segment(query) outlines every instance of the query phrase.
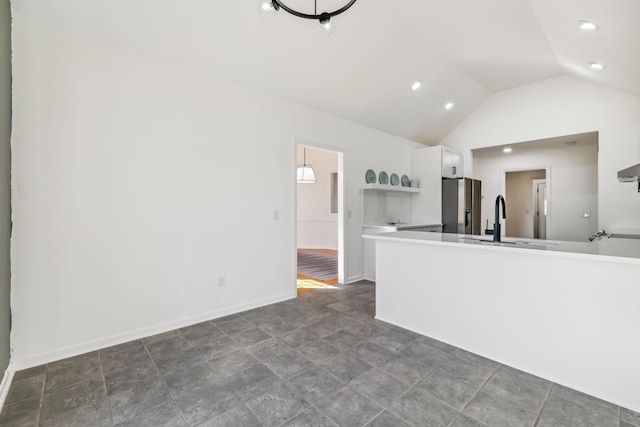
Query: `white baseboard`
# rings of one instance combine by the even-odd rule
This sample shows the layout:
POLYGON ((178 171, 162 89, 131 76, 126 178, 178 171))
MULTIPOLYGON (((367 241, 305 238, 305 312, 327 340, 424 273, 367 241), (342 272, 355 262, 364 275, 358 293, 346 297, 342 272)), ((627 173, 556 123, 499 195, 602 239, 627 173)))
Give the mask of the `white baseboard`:
POLYGON ((364 274, 360 274, 362 275, 352 276, 347 278, 346 280, 346 284, 357 282, 365 279, 365 275, 364 274))
POLYGON ((295 298, 296 290, 272 297, 232 306, 169 322, 163 323, 150 327, 129 331, 121 334, 105 337, 68 347, 55 350, 35 356, 15 360, 14 369, 21 370, 90 352, 131 341, 155 335, 209 320, 218 318, 259 307, 295 298))
POLYGON ((8 366, 0 383, 0 411, 2 407, 3 408, 15 373, 14 365, 12 360, 10 360, 8 366))

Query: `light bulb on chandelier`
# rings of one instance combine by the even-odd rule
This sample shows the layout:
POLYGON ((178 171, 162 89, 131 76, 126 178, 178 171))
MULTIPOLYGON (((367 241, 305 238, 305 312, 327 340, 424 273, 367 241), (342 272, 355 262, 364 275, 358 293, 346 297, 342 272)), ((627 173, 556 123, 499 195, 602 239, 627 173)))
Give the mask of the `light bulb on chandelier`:
POLYGON ((276 17, 277 13, 277 9, 275 4, 270 0, 258 0, 257 5, 258 11, 261 16, 266 19, 272 19, 276 17))
POLYGON ((331 20, 331 18, 327 16, 323 17, 325 18, 320 18, 318 22, 319 27, 322 34, 329 36, 329 35, 334 34, 333 33, 335 29, 335 22, 331 20))

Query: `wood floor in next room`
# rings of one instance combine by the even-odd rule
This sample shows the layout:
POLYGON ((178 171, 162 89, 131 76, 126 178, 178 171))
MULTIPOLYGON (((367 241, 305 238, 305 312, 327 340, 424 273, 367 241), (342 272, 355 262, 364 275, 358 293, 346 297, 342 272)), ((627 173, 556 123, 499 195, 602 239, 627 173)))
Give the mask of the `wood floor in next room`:
POLYGON ((338 251, 331 249, 297 249, 298 261, 297 290, 299 294, 315 289, 337 284, 338 282, 338 251))
POLYGON ((557 426, 640 427, 640 414, 613 405, 505 366, 443 343, 374 319, 375 285, 368 281, 305 292, 297 298, 23 371, 17 372, 0 417, 0 426, 115 426, 225 426, 393 426, 491 427, 506 426, 557 426))

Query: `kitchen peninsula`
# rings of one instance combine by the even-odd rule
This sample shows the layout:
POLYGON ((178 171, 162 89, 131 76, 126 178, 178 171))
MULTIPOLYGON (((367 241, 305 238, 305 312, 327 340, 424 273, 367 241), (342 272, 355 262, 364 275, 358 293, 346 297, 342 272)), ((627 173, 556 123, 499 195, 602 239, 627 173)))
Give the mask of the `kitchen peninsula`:
POLYGON ((479 240, 480 236, 401 231, 362 237, 375 240, 377 289, 376 318, 414 331, 552 381, 640 412, 640 371, 637 363, 640 358, 640 342, 637 337, 640 327, 640 239, 605 239, 593 242, 546 242, 506 239, 502 244, 479 240))

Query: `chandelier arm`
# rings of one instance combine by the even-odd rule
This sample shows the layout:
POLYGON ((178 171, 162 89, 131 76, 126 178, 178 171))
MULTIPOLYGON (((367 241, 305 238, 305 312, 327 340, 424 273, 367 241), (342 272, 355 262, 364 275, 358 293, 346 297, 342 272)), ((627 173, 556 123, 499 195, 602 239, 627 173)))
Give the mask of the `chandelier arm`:
POLYGON ((325 12, 321 14, 308 14, 297 11, 284 4, 282 0, 272 0, 273 3, 277 5, 288 13, 301 18, 308 19, 319 20, 322 18, 330 18, 334 16, 338 15, 344 12, 350 8, 357 0, 351 0, 344 6, 332 12, 325 12))

